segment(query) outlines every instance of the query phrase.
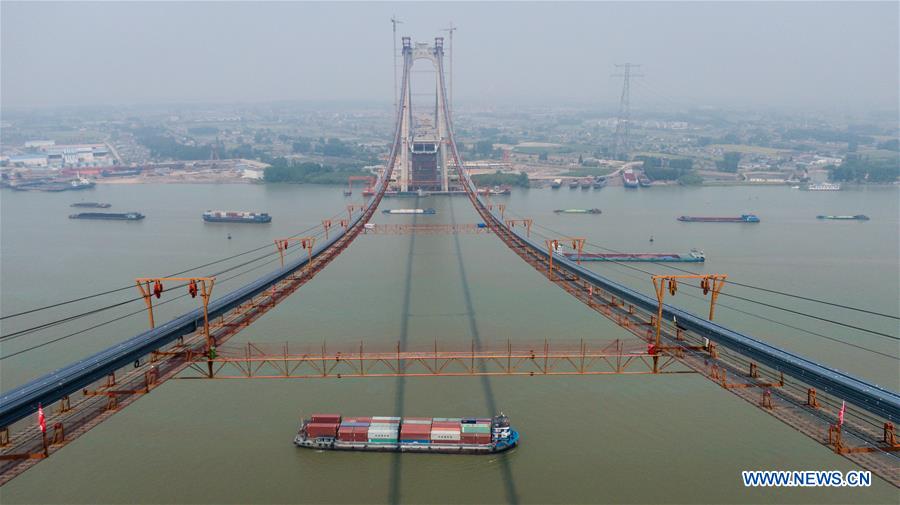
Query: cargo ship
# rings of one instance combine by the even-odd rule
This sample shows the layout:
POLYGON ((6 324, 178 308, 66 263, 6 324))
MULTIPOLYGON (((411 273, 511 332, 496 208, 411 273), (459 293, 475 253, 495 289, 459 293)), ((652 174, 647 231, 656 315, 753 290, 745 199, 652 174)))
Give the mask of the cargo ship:
POLYGON ((116 213, 86 212, 68 215, 70 219, 110 220, 118 220, 135 221, 145 219, 144 215, 138 212, 116 213))
POLYGON ((554 179, 551 183, 551 188, 554 189, 558 189, 561 187, 562 183, 562 179, 554 179))
MULTIPOLYGON (((705 262, 705 252, 693 248, 688 254, 662 253, 582 253, 580 256, 581 261, 635 262, 675 262, 696 263, 705 262)), ((566 252, 561 254, 568 259, 575 260, 580 259, 578 254, 574 252, 566 252)))
POLYGON ((309 419, 302 420, 300 428, 293 440, 297 447, 325 450, 467 454, 494 454, 511 449, 518 444, 519 435, 510 425, 508 417, 502 414, 489 418, 345 417, 335 414, 315 414, 309 419))
POLYGON ((383 214, 422 214, 431 215, 436 214, 436 210, 434 208, 420 209, 407 209, 388 209, 382 210, 383 214))
POLYGON ((268 223, 272 221, 271 216, 267 213, 261 213, 242 211, 214 211, 208 210, 202 214, 203 220, 207 222, 245 223, 268 223))
POLYGON ((70 205, 70 207, 91 208, 110 208, 111 204, 107 203, 93 202, 77 202, 70 205))
POLYGON ((637 177, 632 169, 627 169, 622 172, 623 183, 626 188, 639 188, 639 181, 637 177))
POLYGON ((593 208, 591 209, 557 209, 552 212, 559 214, 600 214, 602 213, 601 209, 593 208))
POLYGON ((816 215, 817 219, 824 220, 855 220, 864 221, 871 220, 868 216, 860 214, 856 215, 816 215))
POLYGON ((759 223, 760 219, 754 214, 743 214, 738 217, 708 217, 686 216, 681 216, 677 218, 678 221, 687 222, 714 222, 759 223))

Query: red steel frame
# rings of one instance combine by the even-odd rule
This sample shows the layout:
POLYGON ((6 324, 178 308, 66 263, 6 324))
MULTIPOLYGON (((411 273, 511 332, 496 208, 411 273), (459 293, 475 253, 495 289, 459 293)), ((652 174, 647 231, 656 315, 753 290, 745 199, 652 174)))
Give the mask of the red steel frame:
POLYGON ((504 345, 484 347, 471 343, 468 349, 445 350, 435 341, 432 349, 415 351, 402 350, 399 341, 393 350, 368 350, 361 341, 357 348, 344 351, 329 351, 324 342, 320 349, 299 351, 288 344, 248 344, 221 349, 213 363, 213 373, 208 375, 205 366, 208 360, 202 355, 188 356, 194 374, 182 374, 179 378, 253 379, 268 378, 358 378, 405 376, 418 377, 454 377, 503 375, 512 376, 591 375, 681 373, 695 373, 688 369, 666 370, 677 361, 671 356, 654 372, 654 358, 639 341, 624 342, 620 340, 590 343, 583 340, 576 344, 553 344, 549 339, 536 346, 508 340, 504 345))

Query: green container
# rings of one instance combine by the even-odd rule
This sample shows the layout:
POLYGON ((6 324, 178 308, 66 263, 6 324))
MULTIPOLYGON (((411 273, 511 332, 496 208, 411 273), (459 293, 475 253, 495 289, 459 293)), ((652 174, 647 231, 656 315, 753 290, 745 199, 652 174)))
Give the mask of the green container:
POLYGON ((368 439, 368 443, 376 443, 391 444, 395 444, 399 443, 397 438, 389 439, 385 439, 379 438, 377 439, 368 439))
POLYGON ((461 424, 461 433, 490 433, 491 431, 490 425, 465 424, 461 424))

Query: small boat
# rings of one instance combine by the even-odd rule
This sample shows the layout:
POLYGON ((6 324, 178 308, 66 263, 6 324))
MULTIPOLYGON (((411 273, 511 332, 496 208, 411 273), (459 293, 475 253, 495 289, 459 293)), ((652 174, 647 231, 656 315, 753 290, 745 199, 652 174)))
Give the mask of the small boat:
POLYGON ((351 196, 352 194, 352 190, 346 189, 344 190, 343 191, 343 196, 351 196))
POLYGON ((591 188, 593 183, 593 181, 589 178, 585 178, 587 179, 583 179, 580 183, 581 189, 586 190, 591 188))
POLYGON ((574 179, 569 182, 569 188, 572 189, 577 189, 579 186, 579 181, 576 179, 574 179))
POLYGON ((554 189, 558 189, 561 187, 562 183, 562 179, 557 179, 559 178, 555 179, 551 182, 551 188, 554 189))
POLYGON ((111 204, 107 203, 93 202, 77 202, 70 205, 70 207, 91 208, 110 208, 111 204))
POLYGON ((856 215, 819 215, 815 217, 821 220, 853 220, 864 221, 871 220, 868 216, 861 214, 856 215))
POLYGON ((640 187, 647 187, 651 186, 651 181, 646 175, 642 174, 638 179, 640 187))
POLYGON ((70 219, 106 220, 116 220, 135 221, 145 219, 144 215, 138 212, 118 213, 83 212, 85 213, 80 213, 69 215, 70 219))
POLYGON ((420 209, 405 209, 388 209, 382 210, 383 214, 422 214, 431 215, 436 214, 436 210, 434 208, 420 209))
POLYGON ((601 189, 606 186, 607 182, 605 178, 602 177, 598 177, 594 180, 592 185, 594 189, 601 189))
POLYGON ((552 212, 559 214, 600 214, 603 212, 597 208, 593 208, 591 209, 557 209, 552 212))

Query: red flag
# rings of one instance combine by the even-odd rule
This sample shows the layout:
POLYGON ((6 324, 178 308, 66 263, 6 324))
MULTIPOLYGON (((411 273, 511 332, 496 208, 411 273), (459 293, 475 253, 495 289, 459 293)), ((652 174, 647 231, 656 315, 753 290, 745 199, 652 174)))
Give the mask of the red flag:
POLYGON ((839 413, 839 425, 842 425, 844 421, 845 407, 845 403, 846 402, 842 401, 842 406, 839 413))
POLYGON ((39 428, 42 433, 46 433, 46 424, 45 417, 41 404, 39 404, 38 413, 38 420, 39 428))

